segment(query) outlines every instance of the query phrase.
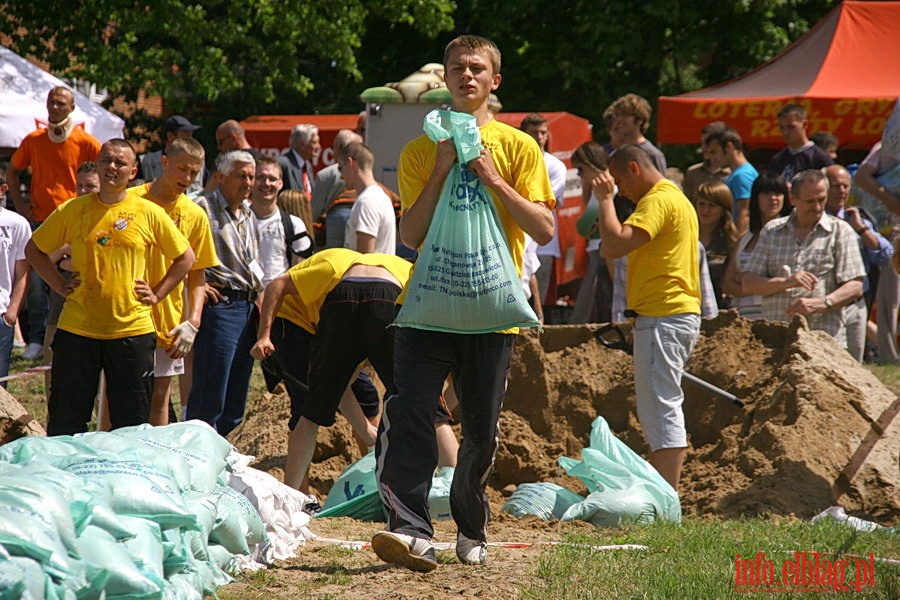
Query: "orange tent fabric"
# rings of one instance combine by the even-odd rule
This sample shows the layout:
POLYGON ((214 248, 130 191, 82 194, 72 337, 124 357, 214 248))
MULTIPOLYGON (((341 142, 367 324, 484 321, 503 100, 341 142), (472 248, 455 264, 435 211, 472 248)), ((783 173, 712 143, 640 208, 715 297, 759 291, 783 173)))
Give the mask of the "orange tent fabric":
POLYGON ((657 142, 664 144, 673 143, 698 144, 703 125, 721 120, 738 130, 746 144, 762 147, 782 147, 783 143, 777 124, 776 113, 786 103, 795 102, 805 106, 809 115, 809 133, 824 130, 835 134, 843 147, 867 148, 878 141, 887 118, 900 94, 900 80, 895 63, 900 57, 900 2, 878 1, 846 1, 835 8, 803 36, 771 60, 742 76, 724 83, 672 97, 659 97, 657 142))

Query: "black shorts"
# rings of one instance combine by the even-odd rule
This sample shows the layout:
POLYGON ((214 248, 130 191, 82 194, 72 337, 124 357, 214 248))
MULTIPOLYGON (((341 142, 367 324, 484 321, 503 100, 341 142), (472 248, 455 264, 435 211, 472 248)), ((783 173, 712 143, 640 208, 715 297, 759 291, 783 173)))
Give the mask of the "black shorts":
POLYGON ((368 359, 386 388, 391 391, 393 384, 393 328, 389 327, 394 319, 396 299, 401 290, 396 284, 380 279, 360 279, 353 278, 343 280, 327 295, 320 312, 320 318, 312 345, 309 376, 309 392, 301 415, 321 426, 332 426, 342 394, 359 364, 368 359))

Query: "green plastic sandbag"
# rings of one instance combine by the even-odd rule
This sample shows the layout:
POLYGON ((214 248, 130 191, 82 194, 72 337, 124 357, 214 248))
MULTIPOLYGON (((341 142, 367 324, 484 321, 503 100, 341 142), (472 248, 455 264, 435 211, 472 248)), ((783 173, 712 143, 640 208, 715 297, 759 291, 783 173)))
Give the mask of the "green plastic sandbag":
POLYGON ((517 327, 536 327, 540 324, 526 298, 498 216, 492 195, 466 163, 481 153, 480 133, 472 115, 447 111, 433 111, 425 117, 424 130, 433 141, 452 138, 457 150, 458 160, 447 177, 408 286, 407 297, 393 325, 435 331, 469 334, 495 332, 517 327))
POLYGON ((591 493, 582 501, 571 506, 562 516, 562 520, 586 520, 598 526, 618 526, 625 522, 651 523, 657 520, 673 522, 681 522, 681 508, 677 493, 653 467, 612 434, 605 419, 597 417, 593 423, 589 447, 582 450, 583 461, 562 457, 558 459, 560 466, 570 475, 575 476, 583 481, 591 493))

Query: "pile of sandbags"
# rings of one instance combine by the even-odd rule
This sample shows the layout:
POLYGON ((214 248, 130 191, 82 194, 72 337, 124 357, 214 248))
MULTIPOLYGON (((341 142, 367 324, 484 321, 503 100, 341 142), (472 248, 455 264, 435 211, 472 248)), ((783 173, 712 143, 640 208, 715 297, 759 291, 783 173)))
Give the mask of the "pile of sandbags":
POLYGON ((277 516, 300 511, 308 497, 287 488, 266 474, 255 474, 247 465, 249 458, 236 454, 229 443, 204 423, 195 421, 161 427, 141 426, 79 436, 25 437, 0 447, 0 598, 144 598, 201 599, 229 581, 242 564, 249 566, 284 556, 309 536, 304 522, 285 522, 277 516), (272 523, 267 527, 260 515, 260 504, 272 523))

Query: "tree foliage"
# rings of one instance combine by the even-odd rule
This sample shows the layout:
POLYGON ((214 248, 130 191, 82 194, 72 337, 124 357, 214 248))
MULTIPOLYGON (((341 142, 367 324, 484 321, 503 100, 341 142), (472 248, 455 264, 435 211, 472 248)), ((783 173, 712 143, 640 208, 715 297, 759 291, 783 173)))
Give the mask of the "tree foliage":
POLYGON ((608 0, 379 0, 227 0, 157 0, 151 5, 125 0, 84 0, 72 12, 52 11, 32 0, 6 2, 9 19, 20 28, 12 34, 14 49, 49 62, 52 70, 89 80, 127 98, 136 98, 139 91, 163 96, 168 109, 214 123, 216 119, 269 113, 352 112, 360 109, 359 94, 364 88, 400 79, 427 62, 440 61, 444 44, 459 33, 476 33, 493 39, 503 51, 503 83, 498 93, 506 111, 569 111, 590 119, 597 127, 597 138, 604 138, 601 115, 612 99, 631 91, 652 100, 724 81, 760 65, 800 36, 837 4, 838 0, 648 0, 640 3, 608 0))
POLYGON ((5 5, 14 50, 48 62, 52 71, 92 82, 127 100, 137 100, 139 92, 163 97, 168 110, 194 116, 226 114, 237 118, 291 106, 299 98, 309 98, 325 72, 338 73, 345 83, 360 80, 357 55, 363 51, 360 44, 370 18, 404 25, 427 37, 451 27, 454 4, 449 0, 203 0, 157 0, 145 3, 132 0, 83 0, 68 10, 56 10, 34 0, 9 0, 5 5))

